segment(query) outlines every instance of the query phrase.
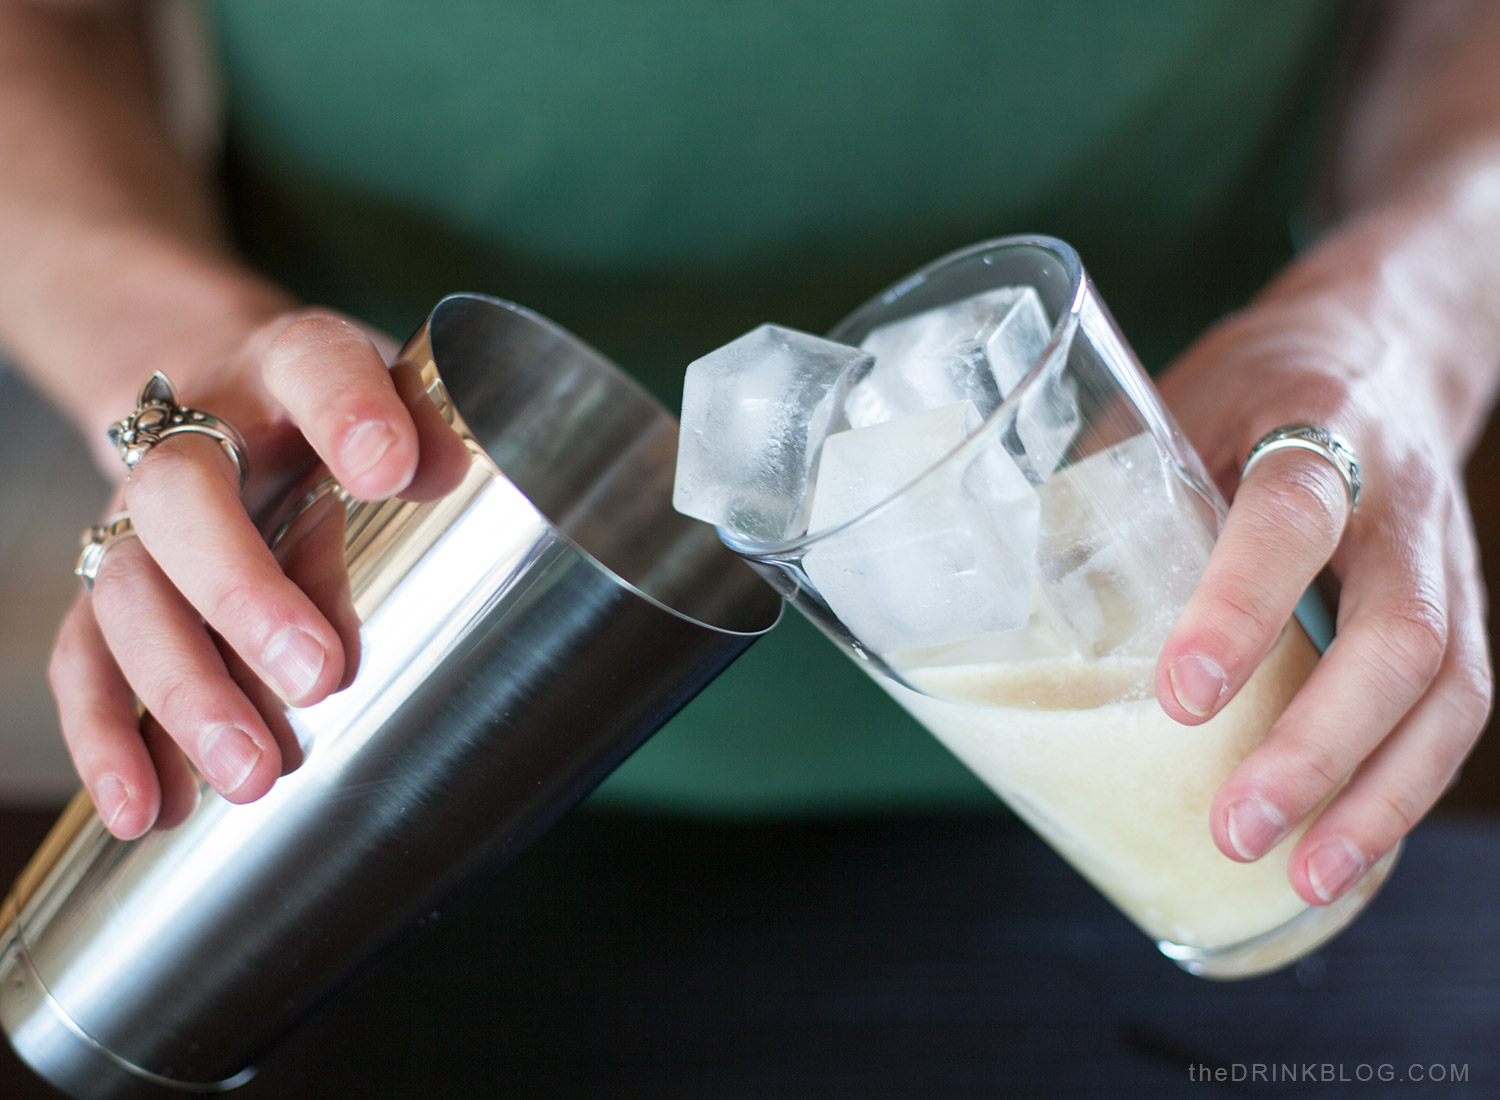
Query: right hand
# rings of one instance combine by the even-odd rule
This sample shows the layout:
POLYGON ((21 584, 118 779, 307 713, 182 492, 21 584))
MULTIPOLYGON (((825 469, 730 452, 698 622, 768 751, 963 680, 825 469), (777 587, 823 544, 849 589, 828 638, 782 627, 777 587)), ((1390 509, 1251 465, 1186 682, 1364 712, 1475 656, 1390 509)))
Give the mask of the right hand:
POLYGON ((124 839, 180 822, 196 803, 198 786, 187 761, 227 800, 240 804, 260 798, 301 755, 284 722, 269 720, 249 697, 273 689, 268 710, 314 704, 347 684, 357 659, 357 627, 317 585, 300 586, 284 573, 249 516, 319 457, 355 498, 381 499, 419 489, 434 464, 451 468, 458 436, 441 428, 413 372, 391 371, 379 337, 330 310, 308 309, 279 313, 231 339, 228 350, 208 360, 162 363, 184 406, 203 409, 235 426, 247 440, 252 478, 242 499, 234 464, 214 441, 202 435, 176 434, 151 449, 122 483, 112 510, 129 510, 139 537, 114 544, 101 565, 92 593, 81 595, 63 622, 48 670, 70 754, 108 829, 124 839), (136 698, 148 714, 138 719, 136 698))

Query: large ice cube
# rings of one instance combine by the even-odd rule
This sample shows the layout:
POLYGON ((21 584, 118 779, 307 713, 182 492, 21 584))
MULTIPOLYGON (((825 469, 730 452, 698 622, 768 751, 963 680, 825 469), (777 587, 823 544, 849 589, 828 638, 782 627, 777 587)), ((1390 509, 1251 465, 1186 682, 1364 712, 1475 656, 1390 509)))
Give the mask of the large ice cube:
POLYGON ((1041 367, 1029 386, 1017 396, 1014 406, 1015 435, 1021 446, 1018 463, 1035 484, 1040 484, 1057 469, 1078 433, 1081 420, 1077 397, 1077 380, 1069 373, 1066 349, 1062 349, 1041 367))
POLYGON ((1078 432, 1080 420, 1076 394, 1076 380, 1066 373, 1066 359, 1061 357, 1046 365, 1015 403, 1015 431, 1020 450, 1016 461, 1036 485, 1040 484, 1057 469, 1078 432))
POLYGON ((1150 433, 1142 433, 1096 453, 1054 474, 1040 489, 1041 513, 1038 564, 1042 591, 1055 616, 1078 634, 1085 654, 1154 656, 1197 582, 1214 539, 1209 509, 1178 477, 1150 433))
POLYGON ((868 371, 872 357, 858 349, 767 323, 690 364, 685 377, 681 432, 673 500, 676 510, 724 528, 745 542, 774 542, 801 534, 806 528, 810 479, 824 435, 843 424, 842 407, 850 387, 868 371))
POLYGON ((943 644, 977 635, 1014 629, 1028 622, 1039 509, 1037 493, 997 440, 966 461, 953 461, 909 485, 963 442, 982 420, 971 402, 963 401, 869 427, 831 434, 825 441, 813 499, 810 530, 815 533, 851 519, 900 490, 900 495, 866 520, 815 543, 803 559, 808 577, 834 613, 867 648, 879 653, 943 644))
POLYGON ((875 368, 850 393, 845 405, 850 425, 858 429, 962 400, 973 402, 981 417, 986 417, 1017 384, 1046 345, 1050 332, 1039 298, 1032 287, 1004 287, 991 290, 883 325, 871 331, 861 346, 876 357, 875 368))
MULTIPOLYGON (((982 326, 976 338, 983 348, 987 359, 1004 395, 1008 396, 1025 376, 1044 350, 1050 337, 1050 326, 1036 290, 1030 287, 1006 288, 1018 293, 992 329, 982 326)), ((994 295, 998 305, 1000 291, 987 292, 994 295)), ((987 295, 979 295, 969 301, 983 300, 987 295)))
MULTIPOLYGON (((957 342, 933 349, 928 353, 902 358, 887 352, 877 352, 875 366, 863 382, 853 388, 844 405, 849 423, 854 428, 868 427, 956 402, 969 401, 985 417, 1000 403, 1001 395, 997 382, 981 349, 974 345, 957 342)), ((867 339, 864 348, 870 350, 871 341, 867 339)))

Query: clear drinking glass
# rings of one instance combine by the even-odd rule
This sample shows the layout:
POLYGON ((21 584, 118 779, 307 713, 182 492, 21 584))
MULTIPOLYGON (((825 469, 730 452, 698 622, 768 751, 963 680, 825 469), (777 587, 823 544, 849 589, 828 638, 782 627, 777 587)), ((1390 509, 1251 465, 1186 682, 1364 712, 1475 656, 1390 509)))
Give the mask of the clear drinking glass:
POLYGON ((978 427, 892 495, 845 521, 780 544, 746 544, 721 527, 721 537, 744 556, 1185 970, 1213 979, 1247 977, 1283 966, 1333 936, 1354 917, 1385 879, 1397 853, 1379 862, 1352 891, 1328 906, 1309 907, 1287 882, 1287 860, 1305 825, 1256 862, 1241 865, 1220 854, 1210 837, 1208 812, 1215 792, 1238 762, 1262 739, 1319 657, 1296 621, 1233 702, 1204 726, 1186 727, 1165 716, 1154 696, 1154 669, 1161 646, 1195 584, 1227 508, 1113 321, 1071 247, 1053 238, 1015 237, 976 245, 935 261, 864 304, 829 335, 856 346, 877 326, 996 287, 1034 286, 1051 333, 1022 380, 978 427))

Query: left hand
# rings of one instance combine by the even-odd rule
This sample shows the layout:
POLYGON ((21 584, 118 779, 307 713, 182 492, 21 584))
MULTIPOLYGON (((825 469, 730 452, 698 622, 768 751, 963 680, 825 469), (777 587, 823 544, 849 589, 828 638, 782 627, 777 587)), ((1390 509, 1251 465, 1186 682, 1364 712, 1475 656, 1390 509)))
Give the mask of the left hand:
POLYGON ((1213 838, 1224 855, 1243 862, 1260 857, 1347 780, 1290 855, 1291 885, 1310 904, 1324 904, 1342 895, 1424 815, 1449 785, 1488 717, 1492 683, 1478 554, 1460 472, 1468 432, 1454 421, 1437 352, 1405 334, 1376 271, 1367 279, 1327 249, 1293 266, 1242 312, 1213 327, 1162 378, 1162 392, 1215 479, 1234 501, 1200 583, 1163 648, 1157 672, 1157 698, 1170 717, 1190 725, 1206 721, 1233 697, 1272 648, 1303 592, 1327 565, 1340 584, 1335 641, 1268 735, 1223 784, 1210 811, 1213 838), (1330 462, 1303 450, 1267 454, 1235 488, 1252 445, 1272 428, 1299 422, 1324 427, 1352 443, 1365 481, 1357 514, 1347 517, 1346 484, 1330 462))

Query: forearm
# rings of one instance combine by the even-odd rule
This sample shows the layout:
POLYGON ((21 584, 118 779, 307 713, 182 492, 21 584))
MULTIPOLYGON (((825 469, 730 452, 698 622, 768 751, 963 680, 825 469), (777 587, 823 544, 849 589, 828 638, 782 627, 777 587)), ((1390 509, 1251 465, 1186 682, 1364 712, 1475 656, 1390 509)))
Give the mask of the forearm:
POLYGON ((1500 7, 1489 0, 1409 0, 1389 5, 1332 144, 1330 203, 1336 228, 1268 291, 1271 296, 1322 286, 1378 327, 1373 343, 1392 369, 1421 366, 1430 385, 1434 410, 1459 459, 1469 454, 1500 388, 1500 65, 1500 7))
POLYGON ((137 9, 127 4, 66 14, 17 0, 0 0, 0 257, 0 346, 91 435, 130 405, 139 382, 175 348, 183 360, 210 358, 216 343, 240 338, 245 328, 286 305, 283 296, 236 263, 221 236, 210 191, 168 138, 156 111, 137 9))
POLYGON ((1430 410, 1456 461, 1464 461, 1481 432, 1500 387, 1500 145, 1471 149, 1463 160, 1441 166, 1408 187, 1348 217, 1265 290, 1261 302, 1315 294, 1350 325, 1349 347, 1326 350, 1329 368, 1351 384, 1374 380, 1382 373, 1405 376, 1405 383, 1419 383, 1430 400, 1430 410))

